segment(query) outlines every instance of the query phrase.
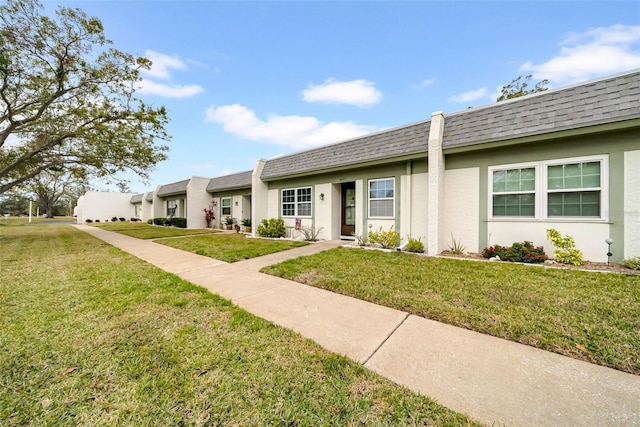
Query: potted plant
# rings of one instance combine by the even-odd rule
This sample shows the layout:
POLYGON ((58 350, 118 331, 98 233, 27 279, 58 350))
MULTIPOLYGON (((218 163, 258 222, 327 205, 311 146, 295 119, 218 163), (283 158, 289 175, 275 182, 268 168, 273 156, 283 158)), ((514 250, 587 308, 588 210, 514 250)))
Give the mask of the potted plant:
POLYGON ((227 217, 225 217, 225 225, 226 225, 225 229, 228 230, 232 230, 233 228, 233 226, 236 222, 237 221, 233 218, 229 216, 227 217))
POLYGON ((246 218, 241 221, 241 222, 245 229, 244 231, 248 233, 251 233, 251 218, 246 218))

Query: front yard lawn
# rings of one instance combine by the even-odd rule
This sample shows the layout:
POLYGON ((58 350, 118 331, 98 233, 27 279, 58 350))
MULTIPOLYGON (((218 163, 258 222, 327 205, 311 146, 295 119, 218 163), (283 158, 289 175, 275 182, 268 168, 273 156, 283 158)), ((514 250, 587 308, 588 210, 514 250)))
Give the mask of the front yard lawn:
POLYGON ((245 235, 236 233, 219 233, 215 234, 160 240, 156 242, 182 250, 199 254, 227 262, 234 262, 270 254, 306 245, 309 243, 305 242, 286 240, 276 240, 256 238, 247 238, 245 235))
POLYGON ((37 425, 139 425, 143 426, 216 425, 433 425, 438 426, 473 425, 469 419, 389 381, 347 359, 324 350, 311 341, 250 314, 227 301, 125 253, 70 226, 41 225, 30 227, 3 227, 0 236, 0 294, 3 300, 0 315, 0 426, 37 425))
POLYGON ((115 232, 137 238, 142 239, 153 239, 169 237, 176 237, 203 234, 212 234, 216 232, 210 229, 188 229, 169 227, 151 225, 146 223, 136 222, 107 222, 105 223, 93 223, 92 225, 106 230, 115 232))
POLYGON ((314 255, 290 260, 265 268, 261 271, 457 326, 511 340, 635 374, 640 374, 640 276, 555 269, 507 263, 476 262, 465 260, 420 257, 408 254, 344 248, 337 248, 314 255))

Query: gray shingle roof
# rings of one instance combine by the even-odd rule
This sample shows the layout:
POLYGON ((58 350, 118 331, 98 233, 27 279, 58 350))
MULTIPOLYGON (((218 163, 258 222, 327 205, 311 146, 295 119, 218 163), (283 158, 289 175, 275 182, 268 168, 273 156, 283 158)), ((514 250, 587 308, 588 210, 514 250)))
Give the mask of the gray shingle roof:
POLYGON ((640 117, 640 71, 636 71, 585 83, 562 89, 548 91, 457 113, 446 116, 444 133, 443 148, 451 148, 551 132, 625 120, 640 117))
POLYGON ((351 166, 366 162, 384 159, 389 159, 427 152, 430 120, 409 125, 322 147, 268 160, 265 165, 261 177, 264 180, 305 173, 325 170, 337 167, 351 166))
POLYGON ((143 198, 144 193, 139 193, 141 194, 135 194, 131 196, 130 203, 134 204, 137 203, 141 203, 143 198))
POLYGON ((210 180, 207 186, 207 191, 212 192, 230 190, 244 188, 250 188, 252 185, 252 170, 228 175, 214 178, 210 180))
POLYGON ((148 192, 146 197, 146 201, 151 202, 153 202, 153 192, 148 192))
POLYGON ((165 197, 185 193, 188 185, 191 179, 181 181, 164 185, 159 187, 156 193, 158 197, 165 197))

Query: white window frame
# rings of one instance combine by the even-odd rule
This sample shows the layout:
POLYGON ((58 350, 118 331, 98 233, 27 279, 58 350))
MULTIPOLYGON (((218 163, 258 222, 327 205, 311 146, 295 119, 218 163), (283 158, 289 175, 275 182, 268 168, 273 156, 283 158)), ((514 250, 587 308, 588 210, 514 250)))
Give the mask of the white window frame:
POLYGON ((396 211, 395 208, 396 186, 397 188, 395 177, 388 177, 384 178, 371 179, 367 181, 367 198, 368 218, 375 219, 394 219, 396 211), (384 181, 389 181, 389 180, 393 182, 393 197, 371 198, 371 183, 375 182, 384 181), (391 200, 392 206, 392 216, 371 216, 371 200, 377 201, 386 200, 391 200))
POLYGON ((220 203, 221 203, 221 207, 220 214, 221 218, 224 217, 232 216, 232 197, 222 197, 220 203), (226 206, 224 204, 224 202, 228 200, 230 205, 226 206), (228 208, 228 213, 224 213, 226 208, 228 208))
POLYGON ((557 222, 609 222, 609 157, 606 153, 602 155, 596 155, 556 159, 534 162, 519 163, 500 165, 495 165, 488 167, 487 196, 488 217, 490 221, 510 221, 529 222, 534 221, 557 222), (548 192, 572 192, 565 190, 548 190, 548 167, 552 166, 576 163, 586 163, 600 161, 600 188, 575 189, 575 192, 588 191, 600 191, 600 217, 578 216, 548 216, 548 192), (493 173, 500 170, 530 168, 535 168, 536 179, 534 204, 535 202, 535 217, 503 216, 493 216, 493 173))
POLYGON ((490 220, 517 220, 530 221, 539 218, 540 211, 539 210, 541 202, 540 197, 540 166, 539 162, 530 162, 526 163, 522 163, 502 165, 493 166, 489 167, 488 180, 488 194, 489 192, 488 202, 489 216, 490 220), (530 191, 518 191, 499 193, 493 193, 493 174, 498 171, 514 169, 526 169, 529 168, 533 168, 535 175, 534 202, 534 216, 495 216, 493 212, 493 195, 518 194, 526 194, 533 193, 530 191))
POLYGON ((282 217, 292 218, 296 217, 303 218, 311 218, 313 214, 313 192, 311 186, 304 186, 306 187, 285 188, 280 190, 280 211, 282 217), (300 215, 300 205, 309 205, 309 215, 300 215), (289 191, 293 191, 293 201, 284 202, 284 193, 289 191), (294 210, 293 214, 285 214, 284 206, 285 204, 289 205, 293 205, 294 210), (300 193, 307 190, 309 191, 309 200, 299 200, 303 194, 300 193))
POLYGON ((166 215, 167 217, 171 217, 171 216, 175 217, 178 207, 178 200, 176 199, 170 199, 172 200, 167 200, 166 205, 166 215), (175 203, 175 206, 172 208, 170 207, 170 203, 175 203), (170 213, 170 209, 173 209, 173 213, 170 213))

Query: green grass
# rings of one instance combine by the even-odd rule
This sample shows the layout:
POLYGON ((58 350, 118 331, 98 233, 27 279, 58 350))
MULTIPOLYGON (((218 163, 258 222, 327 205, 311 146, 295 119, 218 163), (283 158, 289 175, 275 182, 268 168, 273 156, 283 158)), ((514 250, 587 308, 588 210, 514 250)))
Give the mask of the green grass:
POLYGON ((33 225, 43 223, 70 222, 75 222, 77 218, 65 216, 60 216, 52 218, 47 218, 32 216, 32 221, 33 222, 29 223, 29 217, 8 217, 0 216, 0 227, 5 226, 12 226, 33 225))
POLYGON ((195 253, 227 262, 235 262, 265 255, 307 245, 307 242, 284 240, 277 240, 254 238, 248 238, 242 234, 234 233, 218 233, 218 234, 162 240, 156 242, 169 246, 186 251, 195 253))
POLYGON ((540 348, 635 374, 640 374, 640 276, 551 269, 533 266, 421 257, 407 254, 342 248, 336 248, 316 255, 294 259, 261 270, 264 272, 408 312, 413 314, 540 348))
POLYGON ((0 233, 0 294, 3 300, 0 315, 0 426, 36 425, 59 426, 73 425, 110 426, 127 425, 443 425, 469 425, 470 420, 373 373, 354 362, 331 353, 292 332, 258 318, 203 290, 68 226, 3 227, 0 233))
POLYGON ((171 237, 177 237, 204 234, 211 234, 217 232, 209 229, 186 229, 151 225, 146 223, 136 222, 110 222, 106 223, 94 223, 90 225, 140 239, 153 239, 171 237))

